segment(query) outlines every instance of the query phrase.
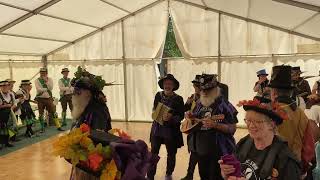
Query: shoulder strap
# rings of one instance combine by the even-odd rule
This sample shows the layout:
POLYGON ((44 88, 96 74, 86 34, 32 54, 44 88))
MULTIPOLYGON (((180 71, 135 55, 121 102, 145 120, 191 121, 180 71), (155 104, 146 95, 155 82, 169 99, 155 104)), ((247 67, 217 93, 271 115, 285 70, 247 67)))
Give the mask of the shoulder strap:
POLYGON ((275 143, 273 144, 266 157, 266 159, 265 159, 261 169, 260 170, 260 175, 261 179, 265 179, 272 174, 272 171, 276 158, 281 150, 283 149, 283 143, 281 143, 275 136, 275 143))
POLYGON ((70 78, 65 79, 63 78, 59 79, 61 80, 65 87, 69 87, 70 79, 70 78))
MULTIPOLYGON (((38 79, 40 83, 43 88, 47 88, 47 91, 50 97, 52 97, 52 93, 48 88, 48 87, 45 82, 42 78, 38 78, 38 79)), ((41 94, 37 94, 37 96, 41 96, 43 93, 39 93, 41 94)))

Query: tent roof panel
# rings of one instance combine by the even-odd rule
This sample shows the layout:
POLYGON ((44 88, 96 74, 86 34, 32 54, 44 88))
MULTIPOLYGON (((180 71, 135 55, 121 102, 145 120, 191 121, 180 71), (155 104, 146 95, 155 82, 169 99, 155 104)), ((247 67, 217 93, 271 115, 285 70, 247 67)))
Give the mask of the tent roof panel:
POLYGON ((302 26, 296 29, 297 32, 305 33, 305 34, 317 37, 320 37, 320 33, 319 29, 320 25, 320 14, 319 14, 313 18, 309 21, 307 22, 302 26))
POLYGON ((103 2, 96 0, 95 1, 89 0, 81 0, 83 1, 75 0, 70 0, 66 1, 62 1, 51 7, 41 12, 51 15, 81 22, 100 27, 107 24, 128 14, 128 13, 107 4, 103 2), (77 8, 73 8, 76 4, 77 8), (72 9, 72 11, 69 10, 72 9))
POLYGON ((0 27, 1 27, 20 17, 27 13, 27 12, 20 10, 12 8, 6 6, 0 5, 0 27))
POLYGON ((10 4, 24 8, 28 9, 33 10, 50 1, 51 0, 2 0, 0 1, 6 3, 10 4))
POLYGON ((316 5, 314 6, 319 6, 320 8, 320 1, 318 0, 293 0, 296 1, 301 2, 307 4, 316 5))
POLYGON ((207 5, 209 7, 220 10, 230 13, 245 17, 247 17, 248 5, 248 0, 211 0, 205 0, 205 2, 207 5))
POLYGON ((316 12, 309 10, 281 3, 276 2, 271 0, 251 0, 250 16, 249 17, 256 20, 288 29, 292 29, 316 13, 316 12))
POLYGON ((201 5, 204 5, 202 1, 205 1, 203 0, 184 0, 190 2, 201 5))
POLYGON ((96 30, 93 28, 76 24, 60 20, 55 19, 48 17, 40 15, 36 15, 36 16, 31 17, 26 20, 7 30, 4 33, 23 35, 30 36, 53 39, 71 41, 90 32, 96 30))
POLYGON ((136 0, 132 1, 124 0, 103 0, 106 1, 118 6, 131 12, 135 11, 152 3, 158 0, 136 0))
POLYGON ((27 53, 44 54, 51 50, 55 48, 57 48, 65 44, 66 43, 41 40, 32 39, 15 37, 3 35, 0 35, 0 51, 3 52, 12 52, 27 53))

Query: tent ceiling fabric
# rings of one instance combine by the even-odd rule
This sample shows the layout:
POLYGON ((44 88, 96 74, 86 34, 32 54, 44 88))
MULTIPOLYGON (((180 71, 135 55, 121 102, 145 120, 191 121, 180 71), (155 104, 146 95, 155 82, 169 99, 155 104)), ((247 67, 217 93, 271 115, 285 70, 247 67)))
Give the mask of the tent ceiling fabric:
POLYGON ((10 4, 24 8, 32 10, 37 8, 38 7, 39 7, 44 4, 50 1, 51 0, 2 0, 0 1, 6 3, 10 4))
POLYGON ((31 17, 20 23, 5 31, 3 32, 5 33, 23 35, 31 36, 35 36, 45 38, 47 37, 53 39, 57 39, 69 41, 73 41, 73 40, 90 32, 96 30, 93 28, 84 26, 52 18, 40 15, 36 15, 36 16, 31 17))
POLYGON ((0 5, 0 27, 1 27, 18 18, 27 13, 27 12, 20 10, 11 8, 6 6, 0 5))
POLYGON ((39 54, 47 52, 52 49, 57 48, 67 43, 41 40, 25 38, 23 38, 14 37, 10 36, 0 35, 0 51, 5 52, 15 52, 20 54, 21 53, 32 53, 39 54))
MULTIPOLYGON (((158 0, 137 0, 133 1, 123 0, 62 0, 52 4, 52 6, 43 8, 41 12, 26 19, 3 32, 8 34, 28 36, 74 42, 73 41, 93 32, 98 29, 83 25, 85 24, 91 25, 95 27, 101 27, 127 16, 131 12, 136 11, 157 1, 158 0), (61 18, 65 20, 45 16, 41 15, 42 13, 61 18), (67 20, 79 22, 80 23, 68 22, 67 20)), ((312 39, 320 41, 320 34, 317 30, 320 25, 320 16, 318 12, 286 4, 271 0, 187 0, 182 2, 188 2, 204 7, 208 7, 218 11, 229 13, 233 15, 251 19, 255 21, 265 23, 276 27, 280 27, 288 31, 294 30, 294 31, 314 38, 312 39)), ((27 53, 38 53, 45 54, 59 48, 58 44, 66 44, 62 42, 53 42, 41 40, 36 40, 20 37, 10 37, 1 35, 1 39, 14 39, 13 43, 7 47, 3 40, 0 43, 0 51, 18 52, 27 53), (36 42, 36 46, 23 47, 31 42, 36 42), (9 47, 13 48, 10 51, 9 47)), ((49 0, 0 0, 3 4, 0 7, 0 28, 24 15, 29 12, 3 5, 5 3, 29 10, 34 10, 51 1, 49 0)), ((318 5, 316 0, 296 0, 307 4, 318 5)), ((151 18, 144 18, 144 21, 155 20, 151 18)), ((143 24, 153 24, 148 21, 143 24)), ((161 6, 159 3, 154 6, 161 6)), ((163 17, 159 15, 159 20, 163 17)), ((164 11, 168 10, 167 6, 164 11)), ((180 8, 178 6, 173 8, 180 8)), ((144 38, 151 38, 149 36, 144 38)), ((207 23, 206 21, 201 23, 207 23)))
POLYGON ((101 1, 95 0, 81 0, 79 4, 79 0, 63 0, 55 5, 50 7, 42 12, 46 14, 53 15, 58 17, 62 17, 68 19, 96 26, 101 27, 107 24, 128 14, 128 13, 124 12, 121 10, 107 4, 101 1), (73 7, 76 5, 76 8, 73 7))

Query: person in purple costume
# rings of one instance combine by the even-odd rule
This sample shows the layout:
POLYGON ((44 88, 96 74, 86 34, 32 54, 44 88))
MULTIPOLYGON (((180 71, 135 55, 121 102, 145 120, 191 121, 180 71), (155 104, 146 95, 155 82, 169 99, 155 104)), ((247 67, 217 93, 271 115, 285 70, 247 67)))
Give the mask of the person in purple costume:
POLYGON ((199 173, 202 180, 221 180, 220 169, 218 162, 221 156, 232 153, 235 147, 235 141, 232 135, 235 133, 237 120, 237 112, 234 106, 225 99, 221 94, 221 90, 215 74, 203 74, 200 79, 200 98, 196 106, 192 112, 187 112, 186 117, 191 120, 195 118, 201 120, 201 126, 192 130, 190 134, 189 133, 190 138, 188 142, 188 146, 192 154, 198 157, 198 163, 199 173), (216 115, 223 115, 224 117, 220 122, 216 122, 211 119, 216 115))
POLYGON ((236 147, 234 160, 228 161, 219 160, 221 171, 221 173, 225 180, 271 180, 275 179, 280 180, 300 180, 301 169, 298 161, 295 156, 289 148, 286 142, 276 135, 276 127, 281 124, 286 117, 285 112, 280 113, 279 108, 272 107, 270 104, 261 103, 258 99, 251 101, 243 101, 238 104, 243 106, 243 107, 246 112, 245 119, 249 134, 239 141, 236 147), (239 177, 239 173, 234 174, 241 168, 241 174, 239 177), (235 162, 240 161, 240 164, 235 162))
MULTIPOLYGON (((167 152, 167 161, 166 174, 165 179, 169 180, 172 179, 172 174, 174 170, 176 161, 176 157, 177 149, 183 146, 183 141, 182 134, 180 131, 180 124, 184 117, 184 105, 183 98, 174 92, 179 88, 179 83, 172 74, 167 74, 166 76, 161 78, 158 82, 158 84, 163 91, 158 92, 155 97, 154 102, 153 110, 155 110, 159 102, 160 102, 167 106, 171 109, 168 113, 163 116, 164 124, 162 125, 155 121, 153 122, 150 135, 151 148, 151 152, 158 156, 161 144, 165 144, 167 152)), ((149 180, 153 180, 156 173, 156 166, 153 166, 147 175, 149 180)))

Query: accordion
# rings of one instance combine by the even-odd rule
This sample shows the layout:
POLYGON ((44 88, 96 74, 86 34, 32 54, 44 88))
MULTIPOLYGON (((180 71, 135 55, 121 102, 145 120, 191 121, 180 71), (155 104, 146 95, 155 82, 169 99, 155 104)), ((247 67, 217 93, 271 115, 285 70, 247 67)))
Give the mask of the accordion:
POLYGON ((161 125, 165 124, 164 123, 163 116, 168 113, 170 112, 171 108, 170 108, 162 103, 159 102, 156 108, 152 113, 152 119, 161 125))

